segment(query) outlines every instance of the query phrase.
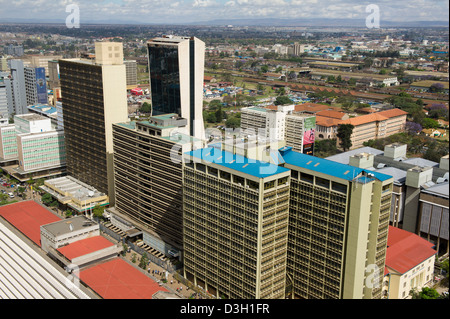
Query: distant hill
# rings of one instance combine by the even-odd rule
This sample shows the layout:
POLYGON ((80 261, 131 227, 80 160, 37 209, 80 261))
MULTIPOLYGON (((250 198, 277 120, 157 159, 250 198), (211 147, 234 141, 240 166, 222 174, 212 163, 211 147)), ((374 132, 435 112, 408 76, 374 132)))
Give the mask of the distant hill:
MULTIPOLYGON (((334 19, 312 18, 284 19, 271 18, 269 19, 265 18, 263 19, 223 19, 189 23, 189 25, 222 25, 245 26, 295 26, 318 27, 334 26, 349 27, 365 27, 365 19, 334 19)), ((414 21, 402 22, 386 21, 380 20, 380 27, 449 27, 449 21, 414 21)))

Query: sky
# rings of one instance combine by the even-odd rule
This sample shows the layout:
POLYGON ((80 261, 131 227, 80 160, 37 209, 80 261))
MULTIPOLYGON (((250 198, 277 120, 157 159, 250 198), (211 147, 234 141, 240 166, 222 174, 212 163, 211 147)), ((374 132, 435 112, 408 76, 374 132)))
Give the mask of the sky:
POLYGON ((33 19, 38 19, 60 20, 63 24, 71 12, 66 12, 67 5, 76 4, 79 8, 81 22, 109 21, 111 23, 120 23, 120 21, 133 21, 137 23, 162 23, 166 24, 177 23, 200 22, 218 19, 236 19, 287 18, 292 19, 313 18, 366 19, 373 11, 366 12, 367 5, 374 4, 378 6, 380 14, 380 20, 399 22, 420 21, 449 21, 449 0, 318 0, 0 0, 0 20, 8 18, 33 19))

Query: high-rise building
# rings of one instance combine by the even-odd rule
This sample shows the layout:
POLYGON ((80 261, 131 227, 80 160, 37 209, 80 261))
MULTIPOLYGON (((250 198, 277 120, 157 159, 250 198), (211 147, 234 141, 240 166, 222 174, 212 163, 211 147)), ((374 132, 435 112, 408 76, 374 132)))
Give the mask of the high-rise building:
POLYGON ((211 294, 221 298, 241 298, 245 299, 262 298, 284 299, 285 295, 289 202, 289 184, 290 174, 289 170, 278 165, 256 159, 251 155, 252 151, 246 148, 231 150, 210 147, 192 151, 184 154, 183 182, 184 276, 193 283, 202 287, 211 294))
POLYGON ((137 79, 137 61, 135 60, 125 60, 124 63, 126 67, 126 82, 127 86, 135 86, 138 84, 137 79))
POLYGON ((41 67, 25 67, 24 70, 25 82, 26 92, 27 106, 31 105, 42 104, 47 104, 48 102, 47 89, 45 72, 45 68, 41 67))
POLYGON ((10 60, 10 77, 4 79, 7 88, 8 108, 9 115, 16 114, 14 115, 24 114, 28 113, 26 95, 26 91, 24 69, 24 63, 20 60, 10 60))
POLYGON ((53 89, 57 87, 60 87, 60 81, 59 62, 56 60, 52 60, 48 61, 48 78, 49 76, 48 85, 49 89, 53 89))
POLYGON ((249 133, 253 130, 255 134, 263 137, 278 140, 285 140, 287 146, 292 147, 294 151, 305 153, 312 155, 315 136, 316 118, 314 115, 295 112, 295 105, 281 105, 271 108, 250 107, 241 109, 241 128, 249 133))
POLYGON ((189 121, 184 133, 204 140, 203 103, 204 60, 205 50, 205 43, 194 37, 164 36, 166 37, 154 38, 147 42, 149 62, 150 83, 153 115, 175 113, 189 121))
POLYGON ((8 109, 8 91, 7 86, 11 85, 10 84, 8 80, 7 80, 5 84, 5 78, 8 78, 8 73, 0 71, 0 118, 8 118, 9 114, 8 109))
POLYGON ((10 44, 6 46, 5 45, 4 50, 3 50, 6 55, 10 55, 19 57, 24 55, 24 50, 22 45, 16 45, 10 44))
POLYGON ((0 59, 0 72, 4 72, 8 71, 8 69, 7 58, 3 56, 1 56, 0 59))
POLYGON ((43 55, 32 55, 23 60, 30 65, 27 66, 34 67, 41 67, 45 68, 45 72, 48 76, 50 73, 49 66, 49 62, 52 61, 58 61, 58 60, 63 58, 63 56, 43 55))
POLYGON ((392 176, 311 156, 294 151, 288 146, 279 150, 285 162, 284 167, 289 168, 291 172, 290 183, 289 231, 287 267, 288 286, 292 286, 292 297, 310 299, 374 299, 381 298, 381 282, 383 277, 391 203, 391 195, 393 184, 392 176))
POLYGON ((47 176, 61 174, 64 170, 66 162, 66 156, 64 132, 61 130, 54 130, 51 121, 51 119, 37 114, 15 115, 15 123, 17 138, 18 162, 19 166, 15 170, 18 174, 24 177, 30 174, 38 172, 47 176))
POLYGON ((66 139, 67 161, 67 168, 68 174, 108 195, 112 205, 114 201, 113 156, 112 123, 124 122, 128 121, 128 115, 126 95, 126 73, 123 61, 123 50, 122 43, 106 42, 97 42, 95 46, 95 60, 83 59, 63 59, 59 60, 62 96, 62 103, 64 110, 64 127, 66 139))
POLYGON ((179 118, 177 114, 168 114, 152 117, 146 121, 113 124, 114 160, 115 190, 116 200, 115 207, 110 209, 112 223, 118 220, 125 220, 130 224, 134 224, 143 234, 143 242, 149 246, 168 256, 170 250, 172 255, 178 255, 183 248, 182 235, 182 172, 181 153, 189 151, 194 147, 202 148, 202 141, 178 132, 182 128, 187 125, 187 119, 179 118), (172 158, 178 156, 181 158, 172 158))
POLYGON ((4 164, 5 163, 14 163, 18 160, 18 155, 16 133, 14 124, 8 124, 10 125, 0 126, 0 163, 4 164))

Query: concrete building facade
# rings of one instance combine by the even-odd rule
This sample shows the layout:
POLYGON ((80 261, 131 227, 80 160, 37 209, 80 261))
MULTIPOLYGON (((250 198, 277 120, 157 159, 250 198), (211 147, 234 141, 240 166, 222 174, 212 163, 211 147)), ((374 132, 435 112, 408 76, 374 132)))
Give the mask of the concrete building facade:
POLYGON ((284 167, 291 169, 291 187, 289 215, 289 231, 287 271, 292 289, 292 297, 310 299, 381 299, 381 279, 384 268, 393 177, 310 156, 296 152, 287 147, 279 151, 285 161, 284 167), (370 269, 378 272, 377 281, 372 283, 369 279, 370 269))
POLYGON ((66 138, 67 158, 67 168, 68 174, 85 183, 91 185, 102 192, 108 194, 111 203, 114 203, 113 151, 112 132, 112 123, 127 122, 128 116, 126 94, 126 71, 123 62, 123 50, 122 43, 106 42, 99 42, 95 44, 96 52, 95 60, 83 59, 63 59, 59 61, 61 78, 62 100, 64 107, 64 130, 66 138))
POLYGON ((255 160, 217 148, 204 148, 184 154, 185 164, 183 170, 183 196, 184 276, 193 283, 202 287, 211 294, 225 298, 264 299, 268 298, 283 299, 285 295, 287 242, 288 238, 289 186, 289 170, 279 166, 255 160))
POLYGON ((179 130, 187 125, 187 120, 175 114, 167 114, 153 117, 146 121, 113 124, 114 160, 115 192, 116 200, 115 207, 108 209, 112 216, 127 221, 117 226, 125 231, 132 225, 142 231, 144 243, 168 256, 170 251, 180 252, 183 248, 182 225, 182 166, 180 153, 189 151, 194 147, 202 148, 202 141, 179 132, 179 130))

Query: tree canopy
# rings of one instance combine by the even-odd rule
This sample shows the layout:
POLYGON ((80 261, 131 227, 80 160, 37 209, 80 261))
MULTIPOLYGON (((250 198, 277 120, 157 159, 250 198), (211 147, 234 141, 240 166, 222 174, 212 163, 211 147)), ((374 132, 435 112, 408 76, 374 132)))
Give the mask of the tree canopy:
POLYGON ((344 149, 342 150, 346 151, 351 148, 352 144, 351 140, 351 136, 353 132, 354 126, 350 124, 340 124, 337 131, 337 136, 340 140, 340 146, 344 149))

